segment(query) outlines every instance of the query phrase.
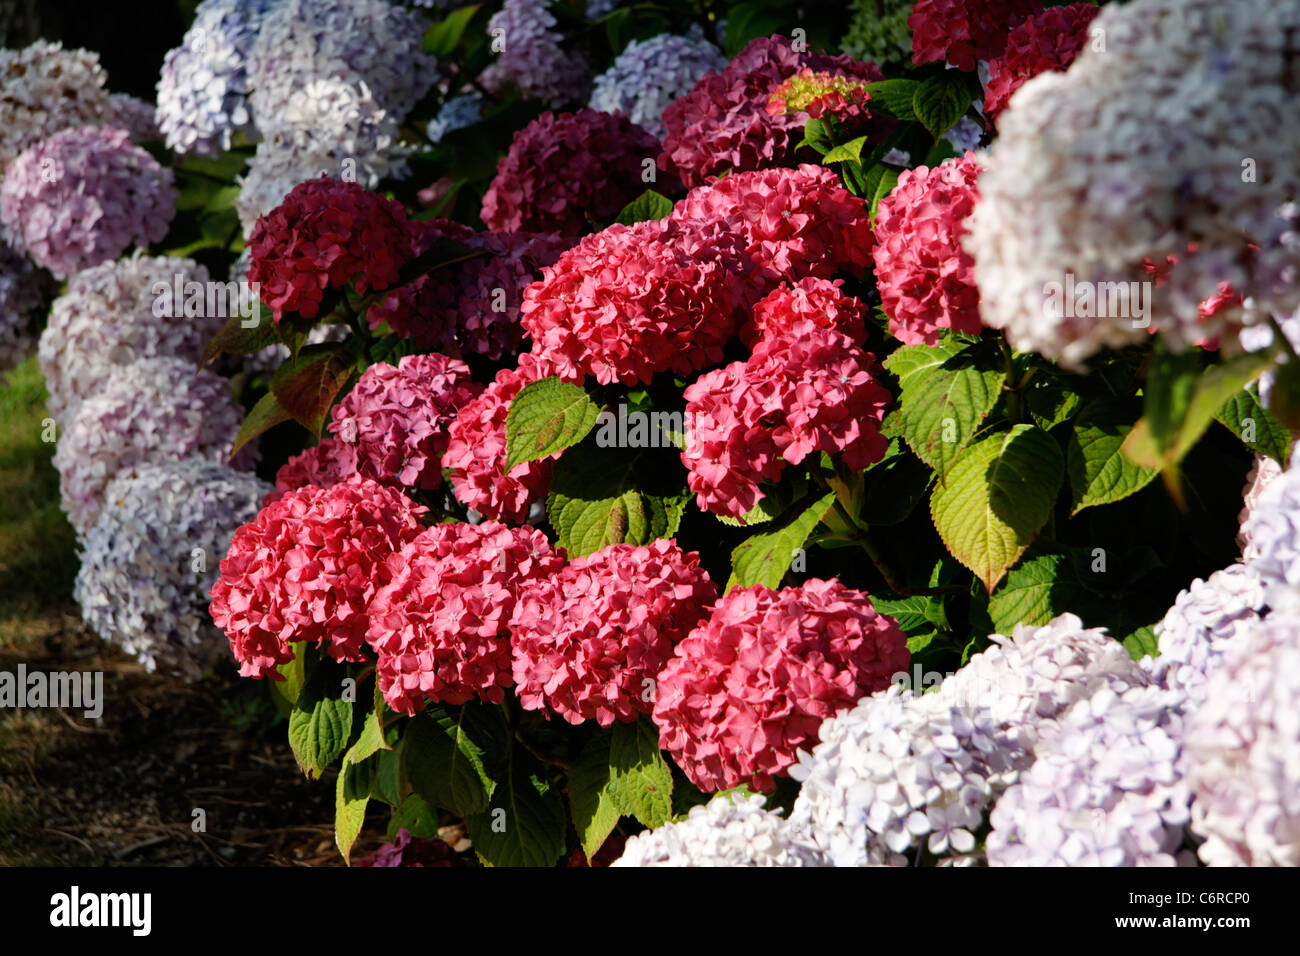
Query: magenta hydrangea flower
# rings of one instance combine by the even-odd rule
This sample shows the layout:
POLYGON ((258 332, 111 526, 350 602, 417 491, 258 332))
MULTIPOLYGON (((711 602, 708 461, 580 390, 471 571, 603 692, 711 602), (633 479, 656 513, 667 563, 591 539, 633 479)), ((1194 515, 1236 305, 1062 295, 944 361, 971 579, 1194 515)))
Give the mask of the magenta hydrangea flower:
POLYGON ((507 626, 519 594, 554 578, 564 565, 563 552, 554 552, 542 533, 530 527, 510 528, 492 520, 480 524, 446 523, 427 529, 386 562, 392 580, 378 591, 370 607, 369 642, 379 656, 378 669, 380 689, 389 705, 398 713, 415 714, 429 701, 460 705, 476 698, 499 704, 504 700, 503 689, 511 685, 511 645, 507 626))
POLYGON ((483 200, 481 217, 491 231, 554 232, 571 236, 583 235, 595 224, 612 217, 647 188, 641 174, 658 153, 660 143, 652 133, 621 115, 586 108, 570 113, 544 113, 516 133, 483 200))
POLYGON ((858 298, 844 295, 840 290, 844 280, 828 280, 809 276, 791 285, 778 287, 755 304, 751 321, 742 326, 741 339, 752 348, 761 339, 770 335, 785 335, 798 323, 805 322, 841 333, 856 343, 864 340, 866 307, 858 298))
POLYGON ((264 500, 264 505, 281 498, 286 494, 309 485, 325 488, 347 480, 357 474, 357 448, 336 438, 326 436, 316 445, 289 459, 277 472, 275 478, 275 491, 264 500))
POLYGON ((357 472, 366 478, 428 490, 441 485, 441 457, 447 446, 447 426, 459 409, 483 389, 471 380, 470 368, 459 360, 435 353, 402 357, 396 366, 380 362, 369 367, 344 399, 333 408, 329 431, 338 441, 356 448, 357 472))
POLYGON ((1063 7, 1049 7, 1023 20, 1007 33, 1005 51, 989 62, 989 77, 986 87, 984 106, 985 114, 992 119, 1005 107, 1012 94, 1031 78, 1044 72, 1065 71, 1088 40, 1090 24, 1101 9, 1089 3, 1073 3, 1063 7))
POLYGON ((978 201, 979 164, 969 150, 963 157, 946 160, 935 168, 920 167, 902 172, 894 190, 878 204, 875 225, 875 273, 892 334, 907 345, 936 345, 943 329, 977 333, 982 329, 979 310, 980 296, 974 278, 974 257, 962 247, 962 237, 966 231, 965 221, 978 201))
POLYGON ((0 190, 0 215, 10 244, 60 279, 120 255, 132 244, 143 246, 163 239, 173 216, 176 197, 172 173, 141 148, 132 144, 128 133, 120 128, 88 126, 63 130, 25 150, 6 167, 0 190))
POLYGON ((227 634, 242 676, 282 678, 275 668, 294 659, 290 644, 304 640, 317 645, 336 661, 361 661, 369 621, 368 604, 390 575, 386 560, 421 532, 420 518, 428 511, 397 491, 368 479, 355 479, 326 488, 306 486, 264 506, 257 516, 234 533, 228 554, 220 563, 221 577, 213 588, 210 609, 215 624, 227 634))
POLYGON ((904 634, 893 619, 876 613, 867 596, 831 580, 810 579, 801 586, 774 591, 762 586, 732 589, 718 601, 708 619, 683 640, 660 674, 653 718, 660 731, 660 746, 669 752, 696 786, 707 792, 745 784, 757 790, 772 790, 775 775, 786 775, 800 749, 809 750, 817 743, 821 721, 853 705, 859 698, 889 686, 891 675, 905 670, 910 659, 904 634))
POLYGON ((951 65, 968 72, 974 71, 978 60, 988 61, 1001 54, 1007 44, 1007 35, 1012 25, 1042 9, 1041 0, 917 0, 907 23, 912 32, 913 64, 945 60, 951 65))
POLYGON ((638 713, 650 713, 655 697, 655 680, 677 644, 701 621, 717 595, 695 552, 685 553, 671 540, 658 539, 647 545, 616 544, 570 563, 562 571, 522 589, 511 619, 514 682, 523 707, 531 711, 548 707, 572 724, 595 719, 601 726, 636 720, 638 713))

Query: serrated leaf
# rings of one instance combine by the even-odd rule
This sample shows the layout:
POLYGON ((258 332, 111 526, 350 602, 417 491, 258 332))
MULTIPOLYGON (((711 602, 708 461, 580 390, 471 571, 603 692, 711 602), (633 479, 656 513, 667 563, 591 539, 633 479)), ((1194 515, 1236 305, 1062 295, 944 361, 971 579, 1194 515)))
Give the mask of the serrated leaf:
POLYGON ((1140 660, 1145 656, 1159 657, 1158 638, 1154 630, 1154 625, 1149 625, 1137 629, 1125 637, 1122 642, 1134 660, 1140 660))
POLYGON ((480 3, 453 11, 443 20, 430 27, 425 33, 423 39, 423 50, 440 58, 448 57, 456 50, 470 21, 480 8, 480 3))
POLYGON ((953 462, 944 485, 937 486, 931 500, 931 516, 938 533, 953 556, 976 575, 989 593, 1030 545, 1051 513, 1065 470, 1063 457, 1053 437, 1035 426, 1024 424, 1015 426, 1010 432, 998 433, 969 446, 953 462))
POLYGON ((550 377, 531 383, 519 392, 510 404, 506 423, 507 451, 506 472, 520 464, 545 458, 580 442, 594 427, 601 410, 581 387, 550 377))
POLYGON ((355 745, 345 756, 336 781, 335 822, 335 841, 346 863, 350 864, 350 852, 364 824, 366 809, 374 786, 377 763, 363 758, 355 745))
POLYGON ((291 712, 288 723, 289 741, 300 768, 312 778, 317 778, 345 750, 352 728, 353 704, 342 698, 344 669, 333 662, 322 661, 313 670, 291 712))
POLYGON ((380 751, 388 748, 383 736, 382 727, 378 716, 374 709, 366 712, 361 732, 348 754, 354 761, 359 763, 380 751))
POLYGON ((1234 394, 1215 414, 1215 419, 1228 428, 1249 448, 1257 454, 1266 455, 1285 468, 1289 459, 1291 440, 1286 430, 1263 406, 1255 388, 1251 387, 1234 394))
POLYGON ((825 125, 820 119, 809 119, 804 128, 804 138, 795 149, 806 145, 820 154, 824 155, 832 149, 834 145, 825 125))
POLYGON ((1049 552, 1021 562, 1007 574, 1006 579, 989 600, 988 611, 996 633, 1009 635, 1017 624, 1038 625, 1045 624, 1058 614, 1070 609, 1069 594, 1074 593, 1063 577, 1072 572, 1069 556, 1059 552, 1049 552))
POLYGON ((772 509, 773 503, 772 495, 765 495, 752 509, 740 518, 736 518, 724 515, 714 514, 719 522, 732 527, 749 527, 768 522, 778 517, 780 512, 772 509))
POLYGON ((644 221, 665 219, 672 212, 674 205, 672 200, 652 189, 648 189, 639 196, 626 205, 619 213, 615 221, 628 226, 644 221))
POLYGON ((615 723, 609 746, 609 761, 614 802, 621 813, 635 818, 645 826, 654 828, 668 821, 672 815, 672 773, 658 745, 658 732, 654 724, 642 714, 634 723, 615 723))
POLYGON ((291 420, 291 417, 280 404, 273 392, 267 392, 253 407, 247 414, 234 441, 231 452, 232 458, 248 443, 275 426, 291 420))
POLYGON ((873 224, 877 213, 880 201, 890 195, 897 185, 900 175, 898 171, 888 167, 880 166, 881 174, 874 184, 870 200, 869 214, 870 220, 873 224))
POLYGON ((1159 470, 1138 466, 1121 453, 1121 448, 1132 426, 1133 412, 1127 402, 1108 399, 1091 403, 1070 426, 1070 437, 1067 447, 1067 468, 1070 480, 1072 515, 1090 507, 1112 503, 1140 491, 1156 477, 1159 470))
POLYGON ((912 108, 917 120, 937 139, 958 121, 971 105, 973 99, 971 90, 960 75, 952 75, 957 71, 947 71, 942 74, 928 78, 914 91, 912 108))
POLYGON ((270 685, 277 708, 281 715, 288 718, 305 682, 306 668, 305 642, 294 642, 289 645, 294 657, 290 662, 277 666, 276 671, 284 680, 271 680, 270 685))
POLYGON ((401 760, 404 747, 403 739, 398 740, 392 749, 379 751, 374 758, 377 762, 376 778, 371 797, 381 800, 393 807, 400 807, 411 791, 403 776, 401 760))
POLYGON ((862 136, 840 145, 836 146, 824 155, 822 161, 822 165, 829 165, 838 162, 847 162, 861 164, 861 151, 867 140, 867 136, 862 136))
POLYGON ((566 817, 563 798, 558 787, 548 785, 538 774, 539 764, 516 749, 513 753, 504 779, 496 786, 488 808, 466 818, 467 829, 477 854, 487 865, 546 867, 553 866, 566 850, 566 817))
POLYGON ((773 589, 779 588, 782 580, 791 565, 795 550, 802 547, 813 530, 832 507, 835 497, 834 493, 829 493, 804 506, 797 506, 791 518, 776 529, 751 536, 732 551, 732 571, 725 590, 761 584, 773 589))
POLYGON ((610 733, 601 729, 589 740, 567 775, 567 786, 573 823, 583 850, 589 860, 595 855, 617 824, 621 814, 614 795, 614 777, 610 761, 610 733))
POLYGON ((899 78, 886 80, 868 84, 866 89, 870 97, 869 110, 873 112, 882 112, 903 121, 911 121, 917 119, 913 104, 914 97, 922 85, 919 81, 899 78))
POLYGON ((459 707, 432 705, 412 719, 403 738, 403 772, 413 790, 430 803, 463 816, 483 810, 487 805, 495 784, 487 766, 493 754, 500 754, 508 745, 508 736, 497 712, 483 705, 472 703, 459 707))
POLYGON ((399 830, 405 828, 414 836, 429 839, 437 838, 440 829, 438 809, 413 792, 405 798, 394 813, 388 825, 387 836, 390 841, 395 839, 399 830))
POLYGON ((941 600, 935 596, 919 595, 904 596, 896 599, 887 599, 872 594, 871 602, 876 612, 894 619, 906 635, 930 632, 936 627, 948 627, 947 616, 941 600))
POLYGON ((318 438, 334 399, 353 374, 356 358, 351 346, 346 343, 325 343, 306 346, 277 369, 270 381, 271 391, 282 410, 318 438))
POLYGON ((217 333, 206 345, 199 364, 204 367, 222 354, 250 355, 279 342, 274 323, 259 309, 259 316, 246 318, 241 315, 231 316, 217 333), (251 327, 245 327, 245 323, 257 318, 256 323, 251 327))

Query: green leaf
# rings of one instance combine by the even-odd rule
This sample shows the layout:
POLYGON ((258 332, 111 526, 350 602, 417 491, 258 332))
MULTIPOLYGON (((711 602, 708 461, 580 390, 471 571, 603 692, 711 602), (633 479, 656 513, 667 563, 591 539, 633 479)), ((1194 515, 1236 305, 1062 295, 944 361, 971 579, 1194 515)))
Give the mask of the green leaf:
POLYGON ((899 378, 900 390, 898 429, 912 450, 943 479, 980 424, 996 404, 1006 373, 991 356, 959 343, 946 342, 936 346, 905 346, 896 350, 883 364, 899 378))
POLYGON ((588 742, 566 777, 573 823, 583 850, 589 860, 594 856, 614 829, 621 815, 614 793, 614 776, 610 761, 610 732, 601 729, 588 742))
POLYGON ((886 527, 899 524, 907 519, 921 499, 927 495, 933 476, 927 465, 905 449, 899 437, 893 437, 886 457, 871 466, 864 474, 864 496, 858 517, 868 526, 886 527))
POLYGON ((652 189, 648 189, 623 208, 616 218, 616 222, 629 226, 643 221, 664 219, 671 213, 674 207, 672 200, 652 189))
POLYGON ((305 346, 278 369, 271 378, 271 391, 282 410, 318 438, 333 400, 353 374, 356 358, 352 346, 346 343, 326 343, 305 346))
POLYGON ((540 764, 516 748, 512 753, 505 777, 496 787, 487 808, 466 818, 467 829, 479 858, 490 866, 517 866, 550 867, 562 856, 566 848, 566 817, 563 798, 558 787, 549 784, 539 776, 540 764))
POLYGON ((1148 625, 1134 631, 1124 638, 1122 643, 1135 661, 1147 656, 1159 657, 1158 638, 1154 630, 1154 625, 1148 625))
POLYGON ((780 511, 773 508, 775 500, 772 495, 765 495, 750 511, 740 518, 735 518, 730 516, 714 514, 715 518, 725 525, 733 527, 749 527, 773 520, 779 516, 780 511))
POLYGON ((1216 412, 1215 419, 1228 428, 1249 448, 1257 454, 1268 456, 1285 468, 1289 458, 1291 439, 1285 428, 1264 408, 1254 387, 1250 387, 1235 394, 1216 412))
POLYGON ((291 417, 280 404, 274 393, 268 391, 253 407, 245 417, 232 447, 231 457, 238 453, 247 443, 279 424, 291 420, 291 417))
POLYGON ((1120 450, 1132 426, 1133 412, 1128 402, 1112 399, 1104 399, 1090 404, 1070 426, 1070 436, 1067 446, 1067 468, 1070 480, 1072 516, 1086 508, 1118 501, 1141 490, 1157 476, 1158 470, 1139 466, 1130 461, 1120 450))
POLYGON ((437 838, 439 834, 439 816, 437 808, 431 805, 417 794, 412 793, 405 798, 392 816, 388 825, 387 836, 390 841, 395 839, 399 830, 405 828, 414 836, 429 839, 437 838))
POLYGON ((506 472, 520 464, 548 457, 581 441, 593 429, 601 410, 581 387, 550 377, 531 383, 519 392, 510 404, 506 422, 507 450, 506 472))
POLYGON ((366 759, 355 745, 345 756, 336 782, 335 823, 335 837, 336 843, 346 862, 350 864, 350 852, 364 824, 366 810, 375 782, 377 762, 366 759))
POLYGON ((922 86, 920 81, 906 79, 890 79, 866 85, 870 98, 869 110, 873 112, 883 112, 902 121, 912 121, 918 119, 913 104, 915 96, 922 86))
POLYGON ((400 807, 411 791, 402 771, 402 752, 404 748, 404 739, 399 739, 392 749, 379 751, 374 758, 377 762, 376 776, 372 797, 383 801, 393 807, 400 807))
POLYGON ((315 780, 345 750, 351 733, 353 714, 353 703, 342 698, 345 669, 331 661, 321 661, 314 669, 293 707, 288 724, 288 733, 291 747, 301 769, 315 780))
POLYGON ((620 722, 615 724, 609 746, 612 794, 616 805, 622 814, 634 817, 645 826, 654 828, 668 821, 672 815, 672 773, 658 745, 658 732, 654 724, 642 714, 635 723, 620 722))
POLYGON ((1034 425, 1021 424, 1006 433, 998 433, 969 446, 953 462, 944 485, 937 486, 931 499, 931 515, 937 531, 954 557, 976 575, 990 595, 998 582, 1030 545, 1049 516, 1064 475, 1064 460, 1054 438, 1034 425))
POLYGON ((1275 366, 1275 379, 1270 393, 1269 408, 1270 412, 1284 427, 1294 431, 1300 431, 1300 362, 1288 361, 1275 366))
POLYGON ((493 756, 502 754, 508 745, 509 736, 497 710, 485 705, 473 703, 458 707, 432 705, 412 719, 403 738, 403 771, 413 790, 429 802, 463 816, 483 810, 487 805, 495 784, 488 765, 493 756))
POLYGON ((804 139, 797 145, 796 150, 805 145, 823 155, 827 154, 833 148, 834 144, 825 124, 819 119, 809 119, 804 128, 804 139))
POLYGON ((1049 431, 1058 424, 1068 419, 1077 411, 1082 399, 1078 391, 1053 378, 1039 377, 1032 381, 1023 392, 1025 406, 1034 422, 1041 428, 1049 431))
POLYGON ((883 166, 879 166, 882 172, 880 176, 875 182, 870 200, 869 218, 873 224, 880 201, 890 195, 897 185, 900 175, 897 170, 883 166))
POLYGON ((1073 607, 1069 596, 1078 590, 1070 586, 1067 575, 1073 575, 1069 555, 1059 552, 1047 552, 1022 562, 1008 573, 1004 582, 990 598, 988 610, 996 633, 1009 635, 1017 624, 1044 625, 1055 616, 1073 607))
POLYGON ((931 633, 937 627, 948 628, 948 619, 941 600, 934 596, 919 595, 905 596, 895 599, 887 599, 873 594, 870 601, 877 613, 886 615, 898 622, 900 628, 908 635, 931 633))
POLYGON ((423 40, 423 51, 441 58, 448 57, 456 50, 469 23, 480 8, 482 4, 474 4, 454 11, 443 20, 433 25, 425 32, 423 40))
POLYGON ((867 136, 862 136, 841 145, 836 146, 824 155, 822 161, 823 165, 828 165, 838 162, 850 162, 860 164, 861 160, 861 151, 867 140, 867 136))
POLYGON ((752 0, 732 5, 725 10, 726 28, 724 50, 729 58, 735 57, 752 40, 758 37, 767 37, 780 30, 783 24, 783 17, 780 12, 760 0, 752 0))
POLYGON ((270 685, 278 711, 287 719, 300 693, 305 680, 306 671, 305 658, 305 642, 294 642, 289 645, 294 657, 290 662, 278 666, 276 670, 285 679, 281 681, 271 681, 270 685))
POLYGON ((200 360, 200 366, 205 366, 222 354, 249 355, 278 342, 274 322, 262 316, 260 308, 254 326, 245 328, 243 324, 255 317, 246 318, 240 315, 232 315, 217 333, 207 344, 200 360))
POLYGON ((942 74, 927 79, 914 92, 912 106, 915 116, 936 139, 953 126, 965 113, 972 103, 972 92, 963 77, 951 75, 957 71, 947 71, 942 74))
POLYGON ((732 551, 732 572, 725 590, 761 584, 776 590, 791 565, 795 550, 802 547, 813 530, 831 508, 835 499, 834 493, 829 493, 808 504, 795 506, 792 518, 773 531, 752 535, 732 551))
POLYGON ((349 756, 357 763, 367 759, 381 750, 389 749, 384 739, 379 716, 373 709, 366 713, 360 734, 349 752, 349 756))

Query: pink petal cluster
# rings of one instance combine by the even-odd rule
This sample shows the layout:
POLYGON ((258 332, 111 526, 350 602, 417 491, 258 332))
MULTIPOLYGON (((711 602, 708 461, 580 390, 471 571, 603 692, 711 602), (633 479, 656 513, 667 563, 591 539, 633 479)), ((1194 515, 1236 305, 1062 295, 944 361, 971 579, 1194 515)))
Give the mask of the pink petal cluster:
POLYGON ((423 254, 439 239, 448 239, 483 254, 431 272, 394 290, 368 310, 367 317, 372 329, 384 322, 400 337, 409 338, 421 351, 440 351, 450 355, 480 355, 495 360, 518 350, 522 334, 518 313, 524 289, 541 275, 542 267, 553 264, 571 242, 556 235, 519 232, 477 233, 449 220, 435 219, 411 224, 416 231, 415 255, 423 254))
POLYGON ((438 353, 403 356, 395 366, 381 361, 367 368, 349 394, 333 408, 329 430, 338 441, 355 448, 358 474, 381 482, 428 490, 441 485, 441 459, 447 445, 447 426, 461 408, 483 390, 471 380, 471 369, 463 362, 438 353))
POLYGON ((282 678, 275 668, 294 659, 290 643, 304 641, 316 644, 335 660, 360 661, 368 626, 367 605, 387 579, 387 558, 421 533, 420 517, 427 511, 397 491, 370 480, 355 479, 326 488, 306 486, 264 506, 257 516, 234 534, 227 557, 220 564, 221 577, 213 588, 210 609, 214 623, 226 632, 242 676, 282 678))
POLYGON ((317 318, 325 291, 352 283, 358 293, 386 289, 397 281, 400 269, 413 255, 412 229, 401 205, 357 184, 323 177, 297 184, 276 208, 258 219, 249 239, 252 261, 248 273, 248 281, 260 283, 261 301, 270 306, 277 321, 288 311, 307 318, 317 318))
POLYGON ((511 643, 507 627, 519 593, 554 579, 564 564, 563 552, 555 553, 541 532, 530 527, 511 528, 493 521, 478 523, 445 523, 429 528, 388 559, 387 568, 392 580, 378 591, 370 607, 368 641, 377 653, 380 689, 389 706, 399 713, 414 714, 430 701, 460 705, 476 697, 499 705, 504 699, 503 689, 511 685, 511 643))
POLYGON ((609 219, 646 189, 643 161, 655 159, 660 147, 655 135, 621 115, 585 108, 572 113, 544 113, 515 134, 508 152, 498 163, 497 173, 484 197, 481 218, 491 231, 554 232, 569 236, 583 235, 596 223, 609 219))
POLYGON ((311 485, 325 488, 347 480, 357 473, 357 446, 345 443, 334 437, 323 437, 318 444, 291 458, 277 471, 275 478, 275 491, 264 500, 264 506, 283 497, 289 492, 311 485))
POLYGON ((708 71, 687 94, 670 104, 662 113, 666 131, 658 168, 677 176, 688 186, 701 185, 720 175, 790 164, 808 115, 800 112, 768 113, 768 101, 783 81, 805 69, 874 82, 885 78, 875 64, 856 61, 846 56, 832 57, 810 51, 797 52, 787 38, 777 35, 752 40, 722 71, 708 71))
POLYGON ((142 246, 163 240, 175 211, 176 192, 172 173, 141 148, 132 144, 129 133, 119 128, 86 126, 62 130, 26 149, 6 166, 0 188, 0 214, 9 244, 61 279, 118 256, 132 244, 142 246))
POLYGON ((864 340, 866 307, 858 298, 844 295, 840 290, 844 280, 829 280, 809 276, 791 285, 781 285, 754 305, 752 320, 741 328, 741 339, 752 348, 760 338, 784 334, 801 322, 809 322, 818 327, 837 331, 857 343, 864 340))
POLYGON ((910 657, 903 632, 893 619, 876 613, 867 595, 830 580, 810 579, 802 585, 775 591, 759 585, 731 590, 717 602, 709 618, 680 643, 659 677, 653 718, 660 731, 660 746, 669 752, 696 786, 708 793, 745 784, 757 790, 772 790, 774 775, 785 775, 800 751, 816 746, 821 721, 853 705, 860 698, 888 687, 893 674, 906 670, 910 657))
POLYGON ((988 61, 1001 54, 1006 46, 1008 32, 1013 25, 1042 9, 1042 0, 917 0, 907 23, 912 32, 913 64, 945 60, 951 65, 968 72, 974 71, 978 60, 988 61))
POLYGON ((685 390, 687 439, 681 458, 688 471, 688 485, 702 509, 740 519, 763 499, 760 481, 776 481, 787 463, 797 464, 815 450, 841 456, 851 469, 860 470, 883 457, 889 443, 878 431, 892 396, 878 381, 879 372, 873 357, 841 333, 804 319, 761 340, 747 362, 736 362, 701 376, 685 390))
POLYGON ((671 219, 640 222, 631 227, 618 224, 584 238, 544 272, 544 278, 525 289, 520 318, 538 353, 572 376, 594 375, 601 384, 647 382, 657 373, 668 370, 684 375, 722 359, 722 346, 735 334, 740 313, 757 298, 739 238, 723 230, 708 231, 671 219))
POLYGON ((950 159, 933 168, 921 167, 903 171, 894 190, 878 204, 875 222, 875 274, 892 335, 908 345, 937 344, 942 328, 977 334, 982 328, 979 310, 980 295, 974 279, 974 257, 962 247, 966 219, 979 200, 977 185, 980 166, 969 150, 963 157, 950 159))
POLYGON ((531 353, 524 353, 520 358, 518 368, 500 370, 493 381, 481 394, 463 406, 448 427, 448 446, 443 458, 443 467, 449 470, 453 491, 457 500, 485 517, 503 521, 521 522, 527 518, 531 504, 545 496, 549 489, 553 457, 523 463, 506 472, 506 423, 510 402, 528 384, 560 373, 553 364, 531 353))
POLYGON ((616 544, 570 563, 563 570, 521 592, 511 620, 514 679, 523 708, 534 711, 548 706, 572 725, 594 719, 603 727, 618 721, 630 722, 653 708, 655 680, 677 644, 701 621, 717 595, 695 552, 685 553, 670 539, 658 539, 647 545, 616 544))
POLYGON ((989 78, 985 91, 984 112, 993 120, 1004 109, 1012 94, 1031 78, 1047 71, 1065 71, 1088 40, 1089 26, 1101 9, 1089 3, 1074 3, 1063 7, 1049 7, 1023 20, 1007 34, 1005 51, 989 62, 989 78))
POLYGON ((839 125, 838 139, 842 141, 885 131, 887 120, 873 116, 869 110, 870 95, 866 87, 873 79, 805 68, 782 82, 769 97, 767 112, 773 116, 791 112, 805 112, 810 118, 819 119, 829 113, 839 125))
POLYGON ((743 237, 747 253, 770 288, 781 280, 793 282, 810 275, 827 279, 838 269, 862 278, 870 266, 873 241, 868 204, 844 190, 835 174, 827 168, 805 164, 793 169, 767 169, 728 176, 711 185, 698 187, 677 203, 669 218, 678 221, 697 221, 715 229, 724 229, 743 237))

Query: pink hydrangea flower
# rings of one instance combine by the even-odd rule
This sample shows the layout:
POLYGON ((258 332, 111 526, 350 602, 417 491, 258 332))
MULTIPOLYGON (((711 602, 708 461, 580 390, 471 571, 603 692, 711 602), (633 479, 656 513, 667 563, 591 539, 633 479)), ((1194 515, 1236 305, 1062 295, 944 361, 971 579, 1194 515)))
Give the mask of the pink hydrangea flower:
POLYGON ((1088 40, 1089 25, 1100 11, 1099 7, 1086 3, 1074 3, 1063 7, 1049 7, 1023 20, 1007 34, 1005 51, 989 62, 989 79, 986 87, 984 107, 985 114, 993 120, 1005 107, 1012 94, 1031 78, 1045 72, 1066 70, 1088 40))
POLYGON ((752 320, 742 327, 741 338, 751 349, 761 337, 770 334, 782 334, 799 322, 807 321, 819 327, 833 329, 857 343, 864 340, 866 307, 859 299, 845 295, 839 290, 844 281, 806 277, 791 285, 784 285, 772 291, 754 306, 752 320))
POLYGON ((283 497, 289 492, 311 485, 325 488, 347 480, 357 473, 357 446, 347 444, 335 438, 326 436, 316 445, 289 459, 277 472, 275 478, 275 491, 265 498, 264 506, 283 497))
POLYGON ((504 688, 511 685, 511 645, 507 627, 519 593, 553 579, 564 565, 563 552, 554 552, 542 533, 530 527, 509 528, 492 520, 480 524, 446 523, 429 528, 388 559, 387 569, 393 579, 378 591, 370 607, 369 642, 378 654, 379 687, 389 705, 398 713, 415 714, 429 701, 460 705, 475 698, 501 704, 504 688))
POLYGON ((559 573, 522 589, 511 620, 514 679, 523 708, 535 711, 547 706, 573 725, 593 719, 603 726, 636 720, 638 713, 650 713, 654 698, 654 681, 677 643, 697 625, 717 595, 695 552, 685 553, 671 540, 659 539, 647 545, 616 544, 572 562, 559 573))
POLYGON ((895 189, 878 204, 875 225, 875 273, 892 334, 907 345, 937 344, 942 328, 977 334, 982 328, 979 310, 979 291, 974 280, 974 257, 964 249, 961 240, 966 231, 965 221, 978 201, 977 181, 980 166, 969 150, 963 157, 950 159, 933 168, 921 167, 903 172, 895 189))
POLYGON ((954 67, 969 72, 974 71, 978 60, 988 61, 1001 54, 1006 45, 1008 32, 1013 25, 1043 8, 1039 0, 917 0, 907 23, 912 32, 914 64, 945 60, 954 67))
POLYGON ((346 397, 333 409, 329 430, 337 440, 355 448, 358 474, 383 482, 428 490, 441 485, 441 459, 448 443, 447 426, 459 410, 483 389, 471 380, 471 371, 465 363, 437 353, 401 357, 397 366, 382 362, 369 366, 346 397))
POLYGON ((717 602, 710 616, 677 646, 673 656, 660 673, 653 718, 660 731, 660 746, 669 752, 696 786, 708 793, 744 784, 758 790, 772 790, 775 775, 786 775, 799 749, 810 750, 818 743, 818 728, 825 719, 853 705, 859 698, 888 687, 893 674, 906 670, 910 658, 904 634, 893 619, 876 613, 867 596, 831 580, 810 579, 801 586, 774 591, 762 586, 732 589, 717 602))
POLYGON ((389 574, 385 560, 421 532, 420 519, 427 510, 395 490, 368 479, 355 479, 326 488, 306 486, 264 506, 255 519, 235 532, 226 558, 220 563, 221 577, 213 588, 210 610, 215 624, 226 632, 242 676, 281 679, 275 668, 294 659, 289 645, 302 640, 316 644, 335 660, 360 661, 368 626, 367 607, 389 574))

